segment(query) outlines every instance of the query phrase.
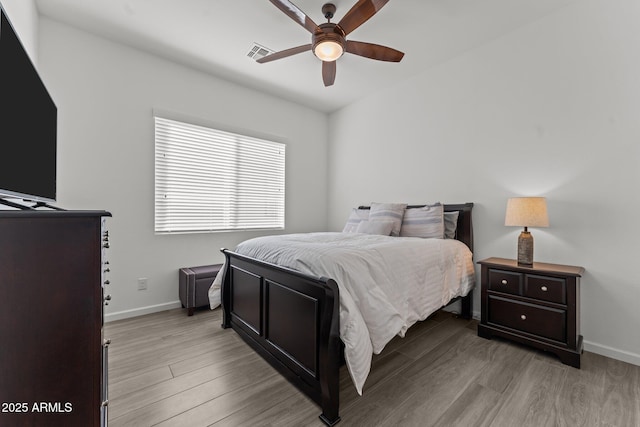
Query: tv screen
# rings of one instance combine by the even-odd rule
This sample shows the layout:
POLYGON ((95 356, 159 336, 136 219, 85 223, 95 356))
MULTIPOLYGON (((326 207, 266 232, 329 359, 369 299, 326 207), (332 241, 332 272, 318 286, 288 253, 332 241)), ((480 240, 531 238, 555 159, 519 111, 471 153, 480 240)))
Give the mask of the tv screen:
POLYGON ((37 201, 56 201, 57 108, 49 94, 15 32, 4 10, 0 8, 0 197, 13 197, 37 201))

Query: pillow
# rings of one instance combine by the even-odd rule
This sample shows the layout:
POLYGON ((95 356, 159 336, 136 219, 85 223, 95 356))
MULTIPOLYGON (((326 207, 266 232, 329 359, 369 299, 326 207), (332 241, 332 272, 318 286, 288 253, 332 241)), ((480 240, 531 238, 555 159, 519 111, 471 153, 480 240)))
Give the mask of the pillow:
POLYGON ((395 203, 377 203, 373 202, 370 207, 369 220, 372 221, 393 221, 393 226, 390 236, 399 236, 403 218, 407 204, 395 203))
POLYGON ((448 239, 455 238, 456 234, 458 217, 459 217, 459 211, 454 211, 452 212, 444 212, 444 237, 448 239))
POLYGON ((427 205, 423 207, 406 209, 400 233, 400 236, 407 237, 436 238, 444 238, 444 217, 443 206, 439 203, 431 205, 427 205))
POLYGON ((384 220, 375 220, 377 221, 362 220, 358 225, 356 232, 359 233, 371 234, 389 236, 392 230, 394 225, 394 221, 384 220))
POLYGON ((355 232, 358 226, 361 221, 369 219, 369 209, 359 209, 353 208, 342 232, 355 232))

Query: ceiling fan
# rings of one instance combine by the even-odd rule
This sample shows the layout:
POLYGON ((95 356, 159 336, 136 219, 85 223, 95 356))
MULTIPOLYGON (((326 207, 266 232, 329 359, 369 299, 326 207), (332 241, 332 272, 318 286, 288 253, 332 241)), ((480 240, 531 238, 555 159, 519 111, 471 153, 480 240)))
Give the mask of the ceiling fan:
POLYGON ((398 62, 403 58, 404 53, 389 47, 358 41, 346 40, 346 36, 368 20, 380 10, 389 0, 359 0, 345 15, 337 24, 331 22, 337 7, 331 3, 324 4, 321 11, 328 22, 318 25, 296 6, 288 0, 269 0, 277 7, 292 19, 309 31, 312 35, 312 43, 280 51, 261 58, 257 62, 264 63, 287 57, 310 50, 322 61, 322 74, 324 85, 329 86, 334 84, 336 72, 336 61, 345 52, 377 60, 393 62, 398 62))

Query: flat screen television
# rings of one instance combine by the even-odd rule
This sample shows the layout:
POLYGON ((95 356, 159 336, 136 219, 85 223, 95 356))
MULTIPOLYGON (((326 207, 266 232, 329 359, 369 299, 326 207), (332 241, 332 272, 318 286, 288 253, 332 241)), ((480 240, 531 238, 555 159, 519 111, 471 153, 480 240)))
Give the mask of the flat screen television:
POLYGON ((18 198, 39 202, 53 202, 56 197, 57 108, 12 26, 4 9, 0 8, 0 198, 18 198))

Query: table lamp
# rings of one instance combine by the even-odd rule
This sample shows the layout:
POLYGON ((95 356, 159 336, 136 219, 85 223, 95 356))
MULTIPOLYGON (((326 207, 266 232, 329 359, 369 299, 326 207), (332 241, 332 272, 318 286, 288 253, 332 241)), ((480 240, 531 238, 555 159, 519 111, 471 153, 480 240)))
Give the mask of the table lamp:
POLYGON ((547 211, 546 200, 544 197, 518 197, 518 198, 508 198, 505 219, 505 226, 519 226, 524 227, 524 231, 519 235, 518 242, 518 254, 517 259, 518 265, 530 267, 533 265, 533 251, 534 245, 532 236, 527 227, 548 227, 549 223, 547 211))

